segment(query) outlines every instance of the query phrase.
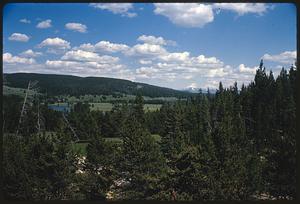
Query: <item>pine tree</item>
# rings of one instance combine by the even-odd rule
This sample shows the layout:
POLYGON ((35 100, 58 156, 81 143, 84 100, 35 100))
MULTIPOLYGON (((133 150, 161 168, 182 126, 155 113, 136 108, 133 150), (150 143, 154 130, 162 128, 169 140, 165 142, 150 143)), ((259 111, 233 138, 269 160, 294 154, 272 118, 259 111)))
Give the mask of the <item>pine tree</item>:
POLYGON ((32 195, 30 179, 26 170, 28 164, 26 161, 26 152, 25 154, 26 147, 22 141, 18 138, 14 136, 8 134, 4 134, 3 139, 3 167, 2 165, 3 171, 3 195, 5 199, 12 200, 27 200, 32 199, 32 195))
POLYGON ((268 164, 265 169, 266 175, 266 180, 269 184, 268 187, 268 191, 274 196, 278 198, 294 198, 296 195, 296 189, 295 191, 296 183, 296 168, 292 168, 296 166, 296 141, 295 137, 296 133, 296 115, 295 102, 293 96, 293 88, 291 84, 289 76, 286 70, 283 68, 280 73, 276 80, 276 95, 275 99, 276 105, 275 104, 276 114, 275 118, 276 124, 270 131, 272 132, 272 138, 271 142, 267 156, 268 164))
POLYGON ((179 109, 181 107, 179 106, 173 108, 169 108, 166 113, 166 116, 164 124, 164 130, 161 137, 162 137, 161 146, 162 151, 167 159, 171 159, 181 152, 184 147, 186 142, 184 133, 182 131, 182 126, 181 119, 182 121, 182 116, 179 109))
POLYGON ((134 112, 133 112, 135 117, 137 118, 135 119, 138 119, 140 123, 144 125, 145 120, 144 115, 144 101, 143 97, 139 92, 136 96, 135 101, 133 106, 134 112))
POLYGON ((216 155, 218 162, 218 174, 217 178, 220 178, 221 186, 217 195, 217 199, 231 199, 229 200, 249 199, 250 195, 254 194, 253 185, 259 186, 259 182, 252 185, 250 175, 254 176, 260 171, 256 171, 251 172, 247 170, 247 166, 253 162, 256 157, 255 153, 251 153, 251 146, 249 140, 246 136, 245 127, 245 123, 241 115, 241 109, 238 101, 234 102, 234 95, 230 92, 226 90, 223 94, 219 95, 216 100, 216 109, 222 114, 218 114, 215 122, 213 136, 216 149, 216 155))
POLYGON ((211 148, 210 151, 206 151, 208 146, 202 146, 186 146, 184 150, 178 155, 178 157, 171 162, 172 169, 169 169, 167 174, 162 178, 159 187, 161 191, 157 194, 157 198, 161 200, 180 200, 184 201, 189 200, 211 200, 215 199, 217 195, 218 183, 216 172, 217 162, 214 156, 211 148))
POLYGON ((106 195, 116 176, 116 173, 114 167, 114 163, 115 159, 112 146, 102 138, 100 134, 97 134, 92 137, 90 142, 87 147, 87 153, 85 170, 84 181, 81 187, 87 199, 92 200, 106 200, 106 195))
POLYGON ((123 156, 122 169, 125 173, 125 180, 129 182, 129 184, 123 188, 124 194, 124 199, 133 200, 139 199, 137 200, 151 199, 153 195, 155 195, 157 188, 156 187, 160 176, 164 170, 164 161, 158 145, 148 132, 140 123, 134 116, 127 119, 124 128, 122 132, 123 144, 123 156))

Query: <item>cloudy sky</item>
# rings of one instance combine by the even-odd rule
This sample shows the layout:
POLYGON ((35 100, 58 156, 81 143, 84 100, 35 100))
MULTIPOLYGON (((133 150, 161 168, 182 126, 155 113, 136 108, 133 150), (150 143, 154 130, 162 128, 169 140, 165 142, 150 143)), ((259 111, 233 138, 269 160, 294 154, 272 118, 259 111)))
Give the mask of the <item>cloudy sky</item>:
POLYGON ((135 4, 131 3, 51 4, 6 4, 3 13, 3 73, 27 72, 64 74, 82 76, 98 76, 120 78, 178 89, 184 89, 188 87, 201 88, 216 88, 221 80, 226 87, 237 81, 239 86, 243 83, 249 83, 253 78, 260 59, 264 59, 266 68, 277 74, 282 66, 289 67, 295 62, 296 54, 296 7, 292 4, 234 3, 216 3, 212 4, 194 3, 141 3, 135 4))

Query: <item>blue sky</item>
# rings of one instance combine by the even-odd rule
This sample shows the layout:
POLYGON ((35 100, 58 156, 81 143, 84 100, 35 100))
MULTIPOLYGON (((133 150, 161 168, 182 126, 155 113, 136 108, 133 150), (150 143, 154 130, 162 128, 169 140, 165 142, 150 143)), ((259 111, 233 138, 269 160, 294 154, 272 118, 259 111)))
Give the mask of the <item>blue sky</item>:
POLYGON ((143 3, 125 3, 113 4, 109 3, 89 4, 39 4, 20 3, 5 5, 3 13, 3 69, 4 73, 25 72, 65 74, 81 76, 101 76, 127 79, 177 89, 183 89, 188 87, 199 88, 216 88, 220 80, 227 86, 232 85, 235 80, 239 85, 250 82, 253 78, 260 59, 264 59, 266 68, 277 74, 282 66, 289 67, 294 63, 296 56, 296 7, 292 4, 269 4, 239 3, 207 4, 200 3, 184 4, 165 3, 161 4, 143 3))

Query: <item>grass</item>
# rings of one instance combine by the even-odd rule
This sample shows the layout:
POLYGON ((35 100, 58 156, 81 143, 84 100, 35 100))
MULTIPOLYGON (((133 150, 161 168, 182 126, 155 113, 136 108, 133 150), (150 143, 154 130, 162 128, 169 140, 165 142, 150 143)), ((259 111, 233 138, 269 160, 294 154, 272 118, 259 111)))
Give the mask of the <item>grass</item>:
MULTIPOLYGON (((3 95, 18 95, 22 97, 24 97, 26 92, 26 89, 20 88, 16 88, 7 86, 3 86, 3 95)), ((29 93, 31 94, 29 95, 33 95, 37 93, 37 92, 31 90, 29 93)))
POLYGON ((93 111, 98 111, 96 110, 101 111, 105 111, 103 112, 111 111, 111 110, 113 106, 111 103, 90 103, 91 107, 90 105, 90 109, 93 111))
MULTIPOLYGON (((66 99, 66 101, 72 103, 76 103, 80 101, 82 102, 97 103, 108 103, 116 101, 125 101, 134 100, 136 96, 134 95, 130 95, 118 93, 119 95, 118 97, 111 95, 84 95, 77 97, 72 96, 68 95, 61 95, 58 97, 62 99, 66 99)), ((178 98, 174 97, 153 97, 143 96, 144 100, 147 101, 159 100, 164 101, 168 101, 170 102, 178 100, 178 98)))
POLYGON ((86 150, 88 143, 73 143, 72 146, 72 150, 76 152, 78 155, 82 156, 86 156, 87 153, 86 150))
MULTIPOLYGON (((79 142, 77 143, 71 143, 71 148, 74 152, 80 156, 86 156, 87 152, 87 148, 88 142, 79 142)), ((120 145, 123 141, 123 139, 121 138, 104 138, 106 141, 111 142, 115 144, 120 145)), ((157 134, 152 134, 151 136, 153 137, 155 141, 159 143, 161 140, 161 136, 157 134)), ((46 135, 50 135, 48 136, 55 134, 53 135, 57 134, 54 132, 46 132, 46 135)), ((15 134, 5 133, 7 135, 13 135, 15 134)))
MULTIPOLYGON (((74 143, 72 144, 72 148, 78 155, 82 156, 86 156, 86 150, 88 143, 86 142, 82 142, 84 143, 74 143)), ((111 142, 115 144, 121 144, 123 142, 122 138, 104 138, 106 141, 111 142)), ((157 134, 152 134, 153 139, 154 138, 156 142, 160 142, 161 140, 161 136, 157 134)))
MULTIPOLYGON (((112 110, 113 106, 113 104, 111 103, 89 103, 90 105, 90 110, 93 111, 101 111, 108 112, 112 110)), ((161 108, 162 104, 145 104, 144 107, 144 111, 146 112, 150 111, 151 112, 159 110, 161 108)), ((65 103, 53 103, 55 104, 50 104, 48 105, 53 105, 66 106, 69 104, 65 103)))
POLYGON ((146 112, 150 111, 148 112, 152 112, 155 111, 160 110, 160 109, 162 105, 163 104, 145 104, 144 107, 144 111, 146 112))
MULTIPOLYGON (((110 110, 114 107, 113 106, 111 103, 90 103, 90 109, 93 111, 105 111, 103 112, 112 111, 110 110)), ((161 108, 162 104, 145 104, 144 107, 144 111, 146 112, 150 111, 150 112, 158 110, 161 108)))
MULTIPOLYGON (((121 143, 123 141, 122 138, 103 138, 107 141, 108 141, 116 143, 121 143)), ((156 142, 160 142, 161 140, 161 136, 157 134, 152 134, 151 136, 153 137, 156 142)))

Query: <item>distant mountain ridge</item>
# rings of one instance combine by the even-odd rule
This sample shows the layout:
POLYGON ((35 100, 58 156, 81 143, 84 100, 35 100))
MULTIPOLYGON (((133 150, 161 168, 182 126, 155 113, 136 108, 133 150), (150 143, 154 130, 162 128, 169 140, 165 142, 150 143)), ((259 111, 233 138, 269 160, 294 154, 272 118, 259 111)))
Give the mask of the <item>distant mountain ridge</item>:
POLYGON ((182 90, 183 91, 191 93, 199 93, 199 88, 189 87, 182 90))
POLYGON ((174 97, 183 98, 188 97, 194 95, 193 93, 186 92, 142 83, 121 79, 101 77, 81 77, 69 75, 46 74, 30 73, 3 73, 8 86, 18 88, 27 88, 28 82, 35 80, 39 81, 38 85, 41 92, 50 95, 64 95, 64 94, 76 96, 89 94, 94 95, 109 95, 115 93, 130 94, 134 95, 139 92, 144 96, 155 97, 174 97))
MULTIPOLYGON (((190 93, 196 93, 194 94, 199 93, 200 93, 200 88, 197 88, 189 87, 182 90, 182 91, 190 93)), ((211 94, 215 94, 216 93, 216 89, 209 89, 209 91, 211 94)), ((205 94, 209 93, 208 92, 208 89, 201 89, 201 92, 205 94)))

